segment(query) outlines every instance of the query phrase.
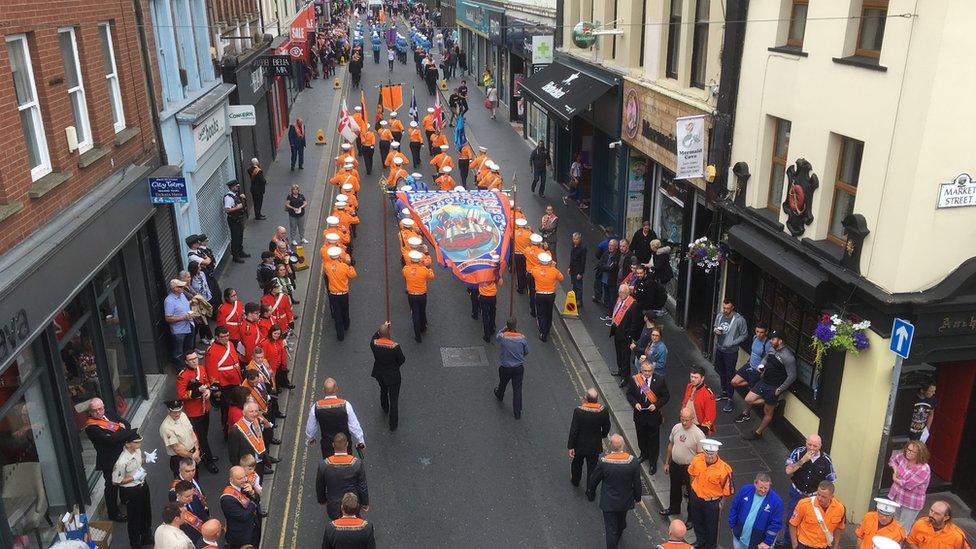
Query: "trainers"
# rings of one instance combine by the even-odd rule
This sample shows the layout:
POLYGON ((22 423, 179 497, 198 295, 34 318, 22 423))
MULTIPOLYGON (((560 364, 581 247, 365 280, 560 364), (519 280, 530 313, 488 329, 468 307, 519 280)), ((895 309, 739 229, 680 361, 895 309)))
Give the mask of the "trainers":
POLYGON ((302 241, 303 244, 307 244, 310 242, 307 239, 303 238, 302 241))
POLYGON ((605 315, 600 317, 600 320, 605 321, 613 320, 612 319, 612 317, 608 316, 609 315, 605 315))
POLYGON ((724 392, 719 396, 715 398, 716 402, 725 401, 725 400, 729 400, 729 396, 725 393, 724 392))
POLYGON ((730 399, 722 410, 725 413, 731 413, 735 410, 730 399))
POLYGON ((743 412, 734 419, 735 424, 736 423, 743 423, 750 420, 751 416, 749 412, 743 412))

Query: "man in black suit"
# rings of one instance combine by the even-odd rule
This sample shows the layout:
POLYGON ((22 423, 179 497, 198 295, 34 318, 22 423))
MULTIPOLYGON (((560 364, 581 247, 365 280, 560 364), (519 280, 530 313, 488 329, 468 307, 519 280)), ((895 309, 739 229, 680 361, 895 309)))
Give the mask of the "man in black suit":
POLYGON ((338 519, 341 515, 340 504, 344 495, 348 493, 354 493, 363 505, 364 509, 368 510, 369 496, 363 461, 347 453, 348 447, 348 437, 342 433, 337 433, 333 439, 333 447, 334 453, 319 463, 316 478, 316 493, 319 504, 326 505, 327 514, 332 519, 338 519))
POLYGON ((105 483, 104 497, 108 514, 110 519, 117 522, 127 522, 127 516, 120 513, 118 499, 119 490, 112 480, 112 474, 114 466, 124 447, 126 441, 133 432, 128 422, 115 414, 107 411, 103 401, 99 398, 92 398, 89 403, 89 417, 86 422, 85 431, 96 452, 95 468, 102 473, 105 483))
POLYGON ((227 445, 229 457, 229 463, 234 464, 239 463, 242 456, 250 454, 254 455, 257 461, 256 470, 263 481, 264 475, 273 473, 271 467, 267 465, 269 458, 263 436, 262 413, 256 402, 247 402, 243 408, 243 418, 228 428, 227 445))
POLYGON ((637 433, 638 445, 640 452, 639 462, 650 461, 650 474, 655 474, 660 450, 660 426, 664 420, 660 411, 668 401, 670 397, 664 378, 653 374, 655 365, 647 360, 646 356, 641 356, 639 372, 630 379, 626 397, 630 405, 634 408, 633 419, 637 433))
MULTIPOLYGON (((620 253, 618 247, 618 241, 615 239, 610 239, 605 250, 598 250, 594 289, 594 296, 592 300, 597 303, 601 303, 601 295, 602 297, 602 304, 607 307, 611 307, 613 298, 612 291, 617 285, 617 276, 619 268, 620 253)), ((601 318, 601 320, 609 320, 609 315, 601 318)))
POLYGON ((246 470, 240 466, 232 466, 229 472, 229 485, 225 487, 220 498, 220 506, 227 523, 225 541, 228 548, 236 549, 249 544, 258 546, 260 539, 259 510, 254 491, 246 479, 246 470))
POLYGON ((626 514, 640 502, 642 494, 640 463, 636 458, 624 450, 624 440, 620 434, 611 435, 609 444, 610 450, 601 457, 593 475, 588 478, 587 497, 590 502, 594 500, 597 486, 602 483, 600 501, 599 505, 604 515, 607 549, 616 549, 623 531, 626 527, 626 514))
POLYGON ((326 524, 322 545, 322 549, 376 549, 373 525, 359 516, 360 506, 357 496, 353 493, 347 493, 342 497, 341 504, 342 516, 326 524))
POLYGON ((630 294, 631 288, 626 284, 621 284, 618 289, 617 299, 611 308, 607 324, 610 328, 609 336, 613 338, 616 360, 616 370, 614 374, 621 378, 620 387, 624 387, 630 373, 631 355, 643 328, 643 317, 639 305, 630 294))
POLYGON ((406 361, 400 345, 392 340, 390 331, 391 325, 387 320, 372 337, 370 345, 374 358, 374 363, 371 375, 377 380, 380 390, 380 401, 383 412, 389 414, 389 426, 391 431, 395 431, 398 426, 398 398, 401 382, 400 366, 406 361))
POLYGON ((572 459, 571 468, 571 483, 576 487, 580 483, 584 460, 586 464, 588 480, 592 478, 598 457, 602 450, 602 441, 610 431, 610 420, 608 408, 598 402, 598 391, 594 388, 589 388, 582 403, 574 410, 568 442, 569 455, 572 459))

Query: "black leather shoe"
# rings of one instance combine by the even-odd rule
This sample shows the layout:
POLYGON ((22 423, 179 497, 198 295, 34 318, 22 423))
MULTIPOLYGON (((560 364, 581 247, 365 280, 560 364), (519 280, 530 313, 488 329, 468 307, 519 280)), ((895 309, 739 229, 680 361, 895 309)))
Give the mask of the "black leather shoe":
POLYGON ((514 418, 516 419, 520 419, 521 417, 521 412, 514 412, 514 418))
POLYGON ((274 438, 271 440, 271 444, 274 445, 281 445, 282 440, 275 438, 274 438))
POLYGON ((657 469, 656 465, 653 465, 649 467, 649 474, 651 475, 655 475, 657 471, 657 469))
POLYGON ((264 510, 266 511, 261 511, 260 516, 263 518, 267 518, 268 516, 268 511, 264 510))
POLYGON ((245 258, 250 258, 251 256, 252 255, 245 252, 240 254, 240 257, 245 258))
POLYGON ((275 418, 281 419, 285 419, 287 416, 287 414, 282 412, 278 412, 280 413, 276 414, 275 418))
POLYGON ((219 471, 218 467, 212 462, 209 462, 206 467, 209 473, 213 474, 217 474, 219 471))
POLYGON ((243 264, 245 261, 243 258, 239 257, 235 257, 231 260, 235 263, 243 264))
MULTIPOLYGON (((284 388, 291 390, 296 388, 296 387, 293 383, 289 383, 285 385, 284 384, 284 388)), ((283 415, 282 417, 284 417, 283 415)))
POLYGON ((659 511, 660 516, 666 516, 677 515, 681 513, 679 513, 670 509, 671 508, 669 508, 659 511))
POLYGON ((279 463, 281 460, 278 458, 272 456, 268 456, 267 459, 268 462, 274 464, 279 463))
POLYGON ((259 215, 254 218, 257 220, 265 220, 267 219, 266 216, 263 215, 259 215))
POLYGON ((274 473, 274 469, 268 466, 266 466, 264 472, 265 475, 271 475, 274 473))

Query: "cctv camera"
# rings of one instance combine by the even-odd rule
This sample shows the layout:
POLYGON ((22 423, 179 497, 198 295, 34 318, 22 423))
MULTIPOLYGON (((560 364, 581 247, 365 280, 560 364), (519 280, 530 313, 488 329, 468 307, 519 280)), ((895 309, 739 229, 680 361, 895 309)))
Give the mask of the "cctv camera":
POLYGON ((618 141, 620 140, 613 142, 609 143, 609 147, 610 149, 614 149, 622 145, 622 141, 618 141))

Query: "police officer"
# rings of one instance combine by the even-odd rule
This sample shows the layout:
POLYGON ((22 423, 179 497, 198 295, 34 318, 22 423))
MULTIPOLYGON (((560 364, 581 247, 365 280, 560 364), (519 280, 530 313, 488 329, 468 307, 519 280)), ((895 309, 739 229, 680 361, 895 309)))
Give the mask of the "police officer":
POLYGON ((89 403, 89 417, 86 422, 85 431, 96 452, 95 468, 103 474, 105 490, 104 496, 109 518, 117 522, 123 522, 127 520, 126 515, 120 513, 118 505, 118 486, 113 483, 113 468, 123 450, 125 443, 136 430, 130 429, 130 424, 119 416, 106 410, 104 403, 100 398, 94 398, 89 403))
POLYGON ((588 481, 593 476, 598 457, 602 450, 602 442, 609 432, 611 426, 608 408, 598 401, 598 392, 594 387, 587 390, 582 403, 574 409, 570 430, 568 444, 569 456, 572 460, 571 465, 571 483, 575 486, 579 485, 582 475, 583 463, 586 462, 587 476, 588 481))
POLYGON ((663 421, 661 411, 668 401, 670 396, 664 377, 654 374, 655 365, 642 356, 639 372, 630 379, 627 391, 626 397, 633 410, 633 419, 636 431, 640 453, 639 462, 649 461, 650 474, 655 474, 660 450, 660 427, 663 421))
POLYGON ((610 437, 609 452, 602 455, 592 475, 588 476, 587 490, 586 494, 589 501, 594 501, 597 487, 602 483, 599 507, 603 511, 607 549, 615 549, 626 526, 626 517, 628 512, 641 502, 642 486, 640 468, 640 462, 633 456, 624 450, 624 440, 621 435, 616 434, 610 437))
POLYGON ((703 549, 713 549, 717 547, 718 522, 723 500, 733 494, 732 468, 718 456, 718 452, 722 443, 712 439, 705 439, 701 441, 702 452, 695 456, 688 468, 688 473, 691 480, 691 487, 689 509, 689 520, 695 524, 697 540, 696 546, 703 549))
POLYGON ((127 528, 130 545, 134 548, 138 548, 145 544, 152 544, 151 526, 152 518, 149 490, 146 481, 146 472, 143 466, 143 455, 140 448, 143 438, 137 431, 131 430, 126 438, 123 449, 113 466, 112 475, 112 483, 119 487, 120 494, 126 502, 128 514, 127 528))
POLYGON ((900 544, 907 536, 903 526, 894 518, 901 506, 896 502, 883 498, 874 498, 877 510, 866 512, 855 532, 858 539, 860 549, 872 549, 874 536, 881 536, 892 540, 900 544))
POLYGON ((169 456, 169 465, 174 478, 178 477, 180 460, 187 457, 197 462, 201 460, 200 446, 192 425, 184 412, 184 406, 181 399, 165 401, 168 412, 167 416, 163 418, 159 428, 159 433, 169 456))
POLYGON ((374 549, 376 546, 372 524, 358 516, 360 512, 359 498, 353 493, 347 493, 342 497, 341 504, 342 516, 327 524, 323 537, 322 549, 344 549, 351 548, 374 549))
POLYGON ((417 250, 409 250, 408 255, 410 262, 402 268, 402 274, 404 278, 416 343, 422 341, 422 333, 426 332, 427 326, 426 308, 427 304, 427 288, 429 281, 434 280, 434 271, 420 262, 424 259, 424 254, 417 250))
POLYGON ((228 190, 223 197, 223 209, 226 215, 231 237, 230 248, 234 263, 245 263, 244 259, 251 256, 243 250, 243 241, 246 212, 245 196, 241 192, 239 181, 232 180, 227 183, 228 190))
POLYGON ((332 440, 333 454, 327 457, 319 463, 316 476, 316 494, 319 505, 326 505, 326 511, 331 520, 341 517, 340 503, 343 496, 347 493, 354 493, 363 503, 364 509, 368 511, 368 488, 363 461, 352 455, 348 454, 349 441, 347 436, 340 432, 335 435, 332 440))
POLYGON ((361 450, 365 447, 363 431, 351 404, 338 396, 338 386, 334 378, 326 378, 323 384, 324 397, 311 405, 308 419, 306 423, 305 431, 309 446, 315 446, 316 439, 320 439, 320 446, 324 459, 331 455, 334 450, 333 446, 330 442, 336 434, 342 433, 356 442, 357 448, 361 450))

